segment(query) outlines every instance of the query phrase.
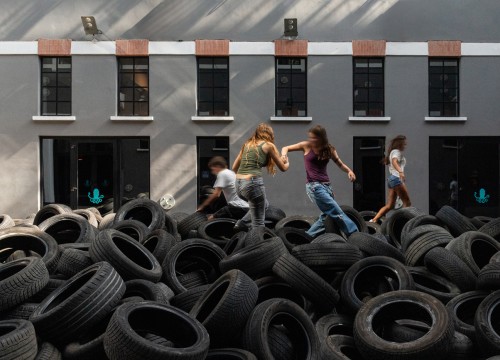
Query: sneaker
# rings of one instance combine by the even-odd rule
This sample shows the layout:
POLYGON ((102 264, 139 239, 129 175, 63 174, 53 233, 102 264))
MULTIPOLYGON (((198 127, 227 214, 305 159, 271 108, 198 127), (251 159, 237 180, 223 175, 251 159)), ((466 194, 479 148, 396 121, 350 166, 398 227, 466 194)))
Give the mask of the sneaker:
POLYGON ((247 226, 240 220, 238 220, 233 228, 234 231, 236 232, 240 232, 242 231, 247 232, 249 230, 247 226))

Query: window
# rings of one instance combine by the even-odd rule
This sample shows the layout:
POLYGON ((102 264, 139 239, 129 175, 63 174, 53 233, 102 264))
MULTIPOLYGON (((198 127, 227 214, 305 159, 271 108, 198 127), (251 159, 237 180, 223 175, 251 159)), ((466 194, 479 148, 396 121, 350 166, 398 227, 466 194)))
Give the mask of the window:
POLYGON ((306 58, 298 58, 276 57, 276 116, 307 116, 307 63, 306 58))
POLYGON ((198 116, 229 116, 229 57, 198 57, 198 116))
POLYGON ((119 81, 118 116, 149 116, 149 59, 146 57, 118 57, 119 81))
POLYGON ((354 68, 353 81, 353 112, 354 116, 367 116, 380 117, 384 116, 384 58, 354 58, 353 64, 354 68))
POLYGON ((436 117, 459 117, 459 59, 448 59, 431 58, 429 61, 429 116, 436 117))
POLYGON ((71 70, 72 64, 71 57, 41 57, 41 115, 45 116, 56 115, 71 115, 71 84, 72 80, 71 75, 71 70))

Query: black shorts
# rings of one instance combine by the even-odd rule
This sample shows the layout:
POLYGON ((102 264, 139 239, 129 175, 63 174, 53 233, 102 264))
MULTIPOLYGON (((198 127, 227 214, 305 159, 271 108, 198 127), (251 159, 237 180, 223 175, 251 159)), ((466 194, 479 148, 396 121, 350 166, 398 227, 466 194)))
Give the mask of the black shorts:
POLYGON ((248 208, 244 208, 238 207, 231 205, 226 205, 213 214, 214 219, 215 218, 223 218, 240 219, 247 213, 249 209, 248 208))

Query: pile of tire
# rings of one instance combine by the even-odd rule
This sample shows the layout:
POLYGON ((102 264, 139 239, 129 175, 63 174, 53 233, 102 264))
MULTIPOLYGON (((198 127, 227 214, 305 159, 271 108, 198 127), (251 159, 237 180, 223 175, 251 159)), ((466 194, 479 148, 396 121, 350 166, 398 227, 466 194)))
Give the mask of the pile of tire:
POLYGON ((314 238, 305 233, 315 219, 307 216, 288 216, 278 208, 270 207, 266 217, 266 227, 235 233, 233 219, 208 220, 205 214, 167 213, 154 201, 142 198, 127 202, 117 212, 103 216, 94 208, 73 211, 64 205, 50 204, 23 221, 0 215, 0 360, 13 359, 160 359, 335 360, 500 359, 500 218, 466 217, 446 205, 433 217, 411 207, 394 211, 379 224, 366 222, 373 214, 342 206, 347 215, 354 220, 360 231, 346 237, 330 219, 326 223, 326 232, 314 238))

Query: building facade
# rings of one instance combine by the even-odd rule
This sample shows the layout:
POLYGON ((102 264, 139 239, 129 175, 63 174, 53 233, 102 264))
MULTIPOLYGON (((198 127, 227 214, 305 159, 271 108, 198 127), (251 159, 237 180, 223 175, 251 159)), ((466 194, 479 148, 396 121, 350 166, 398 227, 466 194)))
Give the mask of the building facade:
MULTIPOLYGON (((118 205, 145 192, 155 201, 167 192, 176 198, 175 211, 194 211, 201 188, 213 181, 205 165, 212 155, 222 155, 233 161, 244 141, 261 121, 273 124, 278 147, 304 140, 310 127, 318 123, 325 126, 343 161, 354 169, 359 179, 353 184, 332 164, 330 173, 338 203, 353 205, 359 210, 374 210, 384 203, 386 170, 380 163, 387 141, 398 133, 408 136, 407 162, 407 183, 414 206, 433 212, 446 203, 469 215, 499 216, 500 175, 500 31, 496 25, 500 10, 496 1, 448 0, 382 0, 210 1, 54 0, 24 4, 18 1, 4 0, 0 25, 0 155, 0 211, 20 218, 48 203, 61 202, 75 207, 118 205), (94 15, 101 33, 94 38, 85 35, 79 16, 94 15), (283 19, 298 18, 298 37, 291 40, 283 37, 283 19)), ((291 170, 265 179, 269 201, 290 214, 313 214, 317 212, 304 193, 305 178, 301 154, 290 154, 291 170)))

